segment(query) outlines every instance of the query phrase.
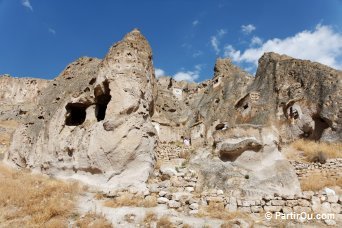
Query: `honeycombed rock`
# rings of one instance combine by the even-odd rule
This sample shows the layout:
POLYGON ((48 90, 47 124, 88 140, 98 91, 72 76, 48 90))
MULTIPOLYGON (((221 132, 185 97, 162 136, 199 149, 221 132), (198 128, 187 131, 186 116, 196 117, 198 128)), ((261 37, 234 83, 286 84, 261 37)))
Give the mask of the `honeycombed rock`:
POLYGON ((18 166, 38 170, 53 175, 64 177, 72 177, 108 190, 134 188, 140 191, 145 191, 145 183, 154 165, 155 160, 154 149, 157 139, 156 132, 150 119, 154 109, 153 104, 155 93, 154 70, 152 64, 152 53, 148 43, 138 30, 134 30, 125 36, 123 40, 113 45, 104 59, 82 58, 69 65, 55 80, 51 82, 38 98, 36 110, 14 134, 12 143, 8 153, 7 160, 14 163, 18 166))
MULTIPOLYGON (((166 76, 156 79, 152 62, 152 51, 147 41, 138 30, 133 30, 120 41, 112 46, 103 60, 94 58, 83 57, 72 63, 54 80, 17 79, 4 76, 0 78, 0 101, 5 104, 1 108, 1 120, 16 119, 21 124, 14 133, 11 145, 6 155, 6 161, 23 168, 28 168, 64 178, 75 178, 110 191, 130 188, 143 192, 147 189, 145 183, 154 167, 156 159, 184 158, 199 174, 199 185, 202 189, 217 187, 233 193, 234 197, 242 194, 248 196, 276 193, 295 194, 301 192, 294 168, 281 154, 281 145, 299 138, 336 142, 342 140, 341 92, 342 72, 320 64, 267 52, 260 59, 255 78, 233 64, 230 59, 217 59, 213 78, 200 83, 181 81, 166 76), (183 149, 183 139, 192 144, 191 148, 183 149)), ((192 192, 194 186, 187 186, 187 191, 192 192)))

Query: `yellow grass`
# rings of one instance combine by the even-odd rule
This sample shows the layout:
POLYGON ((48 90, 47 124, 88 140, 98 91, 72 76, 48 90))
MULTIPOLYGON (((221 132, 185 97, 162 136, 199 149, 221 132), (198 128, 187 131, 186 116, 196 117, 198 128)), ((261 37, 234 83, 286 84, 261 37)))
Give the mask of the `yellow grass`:
POLYGON ((169 217, 165 216, 164 216, 160 218, 157 223, 157 228, 170 228, 175 227, 170 220, 169 217))
POLYGON ((236 211, 238 212, 229 212, 224 208, 224 204, 219 202, 210 202, 209 205, 205 206, 202 206, 199 211, 198 217, 206 217, 219 219, 224 220, 231 220, 235 218, 238 218, 249 219, 247 213, 236 211))
POLYGON ((157 206, 157 198, 154 196, 149 196, 145 198, 142 198, 144 197, 140 195, 136 195, 129 193, 125 193, 113 199, 108 200, 104 202, 104 205, 108 207, 112 207, 114 208, 127 206, 136 207, 143 207, 148 208, 157 206))
POLYGON ((0 164, 0 224, 10 227, 61 227, 66 226, 67 218, 71 216, 74 208, 74 199, 79 190, 78 184, 74 183, 65 183, 61 181, 54 180, 38 175, 34 175, 26 171, 14 171, 0 164))
POLYGON ((340 177, 327 176, 323 176, 320 174, 314 173, 316 174, 310 174, 309 176, 302 179, 300 181, 302 191, 317 191, 321 190, 325 187, 329 187, 338 186, 342 188, 342 178, 340 177))
POLYGON ((150 212, 147 212, 144 218, 142 226, 145 227, 152 227, 152 222, 158 221, 157 220, 157 216, 154 212, 148 211, 150 212))
POLYGON ((104 216, 95 214, 96 213, 91 213, 89 212, 84 216, 76 221, 76 226, 80 228, 111 228, 112 226, 111 224, 104 216))
POLYGON ((292 153, 291 153, 289 158, 295 160, 302 160, 310 162, 314 161, 320 152, 321 153, 328 159, 335 158, 342 158, 342 143, 334 143, 318 142, 300 139, 295 141, 291 144, 292 148, 302 152, 302 155, 303 159, 300 158, 300 155, 292 153))

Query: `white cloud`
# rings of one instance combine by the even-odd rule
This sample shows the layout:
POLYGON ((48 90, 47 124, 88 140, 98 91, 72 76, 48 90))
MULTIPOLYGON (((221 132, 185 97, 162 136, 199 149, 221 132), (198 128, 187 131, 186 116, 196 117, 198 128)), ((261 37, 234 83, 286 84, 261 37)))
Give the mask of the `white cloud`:
POLYGON ((221 29, 219 30, 218 30, 216 35, 212 36, 210 41, 211 43, 211 45, 216 53, 218 55, 220 52, 221 51, 219 45, 220 47, 220 39, 227 33, 226 30, 222 29, 221 29))
POLYGON ((243 62, 257 64, 258 59, 262 56, 264 52, 274 52, 291 56, 295 58, 313 60, 325 64, 338 69, 342 69, 342 33, 336 32, 329 26, 321 25, 317 25, 313 31, 305 30, 287 38, 281 39, 276 38, 268 40, 260 45, 259 47, 249 48, 242 52, 239 50, 235 50, 233 46, 229 45, 226 45, 224 54, 226 57, 230 57, 237 62, 243 62))
POLYGON ((247 25, 242 25, 241 28, 242 32, 246 34, 249 34, 255 30, 256 28, 253 24, 249 24, 247 25))
POLYGON ((195 69, 198 73, 202 70, 203 66, 202 64, 198 64, 196 65, 195 65, 194 69, 195 67, 195 69))
POLYGON ((48 30, 51 34, 55 35, 56 33, 56 32, 53 28, 49 28, 48 30))
POLYGON ((199 76, 198 72, 194 71, 181 71, 177 73, 172 77, 176 80, 179 81, 185 80, 186 81, 192 82, 199 78, 199 76))
POLYGON ((191 71, 181 71, 176 73, 173 77, 175 80, 180 81, 184 80, 187 81, 192 82, 196 81, 199 77, 200 71, 202 70, 203 66, 202 64, 198 64, 194 66, 195 70, 191 71))
POLYGON ((202 55, 204 53, 202 51, 198 50, 194 52, 192 56, 194 58, 196 58, 202 55))
POLYGON ((220 29, 219 31, 218 29, 217 36, 220 38, 227 33, 227 31, 223 29, 220 29))
POLYGON ((155 68, 155 74, 156 78, 158 78, 162 76, 165 76, 165 71, 159 68, 155 68))
POLYGON ((198 25, 199 24, 199 20, 194 20, 192 23, 192 24, 194 27, 198 25))
POLYGON ((219 55, 220 50, 219 47, 219 43, 220 43, 216 36, 212 36, 211 39, 211 44, 217 55, 218 53, 219 55))
POLYGON ((262 39, 256 36, 254 36, 251 40, 250 46, 258 46, 262 45, 262 39))
POLYGON ((33 8, 29 0, 22 0, 22 2, 21 2, 24 7, 26 7, 32 11, 33 11, 33 8))

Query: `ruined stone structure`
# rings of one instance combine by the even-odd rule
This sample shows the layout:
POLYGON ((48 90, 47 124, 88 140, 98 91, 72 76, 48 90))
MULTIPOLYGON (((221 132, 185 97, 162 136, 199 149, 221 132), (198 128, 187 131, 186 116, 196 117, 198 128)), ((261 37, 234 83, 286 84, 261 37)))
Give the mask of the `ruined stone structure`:
POLYGON ((179 158, 179 152, 175 151, 175 157, 167 148, 168 143, 181 143, 185 137, 191 139, 192 153, 187 161, 190 166, 198 171, 199 188, 218 187, 226 191, 243 188, 246 194, 260 196, 269 193, 281 193, 295 194, 300 192, 299 183, 292 165, 282 157, 281 144, 300 138, 306 138, 311 140, 342 141, 342 118, 341 114, 342 100, 342 72, 326 66, 273 53, 265 53, 259 61, 259 65, 255 78, 234 65, 229 59, 218 59, 215 66, 213 79, 198 84, 175 80, 169 77, 155 78, 152 62, 152 51, 147 41, 137 29, 124 36, 123 40, 113 45, 103 60, 85 57, 77 60, 69 65, 57 78, 51 81, 31 79, 17 79, 6 76, 0 78, 0 85, 8 85, 7 80, 16 82, 11 86, 4 86, 0 92, 0 102, 12 103, 11 110, 1 109, 1 120, 15 120, 21 124, 14 134, 11 145, 6 154, 6 161, 20 167, 34 169, 55 176, 76 178, 111 191, 121 189, 133 188, 143 192, 147 189, 145 183, 152 172, 157 158, 179 158), (26 83, 14 84, 20 80, 26 83))

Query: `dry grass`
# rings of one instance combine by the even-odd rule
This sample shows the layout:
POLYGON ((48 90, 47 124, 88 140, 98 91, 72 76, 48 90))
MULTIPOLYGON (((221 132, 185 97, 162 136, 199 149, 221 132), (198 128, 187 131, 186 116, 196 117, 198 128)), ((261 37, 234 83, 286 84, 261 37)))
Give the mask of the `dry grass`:
POLYGON ((334 143, 318 142, 300 139, 295 141, 290 146, 296 150, 303 152, 300 154, 294 152, 290 153, 288 153, 288 158, 292 160, 298 160, 302 161, 311 162, 315 161, 319 155, 320 153, 328 159, 335 158, 341 158, 342 156, 342 143, 334 143))
POLYGON ((202 206, 199 211, 198 217, 206 217, 219 219, 224 220, 231 220, 236 218, 249 219, 249 217, 247 213, 241 212, 240 211, 234 212, 229 212, 224 208, 224 204, 219 202, 210 202, 208 206, 202 206))
POLYGON ((322 174, 315 173, 306 177, 301 180, 300 179, 301 189, 304 191, 318 191, 324 188, 325 187, 329 187, 338 186, 342 188, 342 179, 341 177, 325 176, 327 177, 320 175, 322 174))
POLYGON ((0 164, 0 224, 7 224, 4 226, 15 227, 19 226, 40 227, 62 227, 66 225, 67 220, 72 214, 74 207, 74 199, 80 188, 77 183, 67 183, 60 181, 50 179, 41 175, 34 175, 27 171, 14 171, 0 164))
POLYGON ((148 208, 157 206, 157 198, 154 196, 148 196, 145 198, 143 198, 143 196, 131 194, 132 193, 125 193, 113 199, 108 200, 104 202, 104 206, 116 208, 119 207, 129 206, 134 207, 143 207, 148 208))
POLYGON ((124 217, 124 220, 129 223, 134 223, 135 221, 136 215, 131 213, 130 214, 126 214, 124 217))
POLYGON ((170 228, 174 227, 172 223, 169 218, 170 217, 164 216, 160 218, 157 223, 157 228, 170 228))
POLYGON ((76 227, 83 228, 111 228, 112 226, 111 224, 104 216, 95 214, 96 213, 87 213, 86 215, 76 221, 76 227))
POLYGON ((154 212, 148 211, 150 212, 147 212, 144 218, 143 222, 142 226, 143 224, 143 227, 147 227, 148 228, 153 227, 152 224, 152 223, 157 221, 158 220, 157 216, 154 212))

